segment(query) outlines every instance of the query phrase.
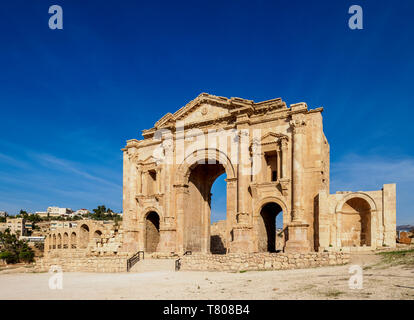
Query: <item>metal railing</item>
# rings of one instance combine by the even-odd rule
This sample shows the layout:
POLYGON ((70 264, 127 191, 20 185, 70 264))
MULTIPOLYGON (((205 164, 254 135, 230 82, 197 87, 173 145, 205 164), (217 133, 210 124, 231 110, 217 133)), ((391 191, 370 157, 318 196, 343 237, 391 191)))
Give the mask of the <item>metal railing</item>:
MULTIPOLYGON (((175 262, 175 271, 179 271, 181 267, 181 258, 178 258, 175 262)), ((183 254, 183 256, 186 255, 192 255, 192 251, 188 250, 183 254)))
POLYGON ((144 259, 144 251, 139 251, 132 256, 132 257, 127 260, 127 272, 129 272, 132 267, 139 261, 142 253, 142 259, 144 259))

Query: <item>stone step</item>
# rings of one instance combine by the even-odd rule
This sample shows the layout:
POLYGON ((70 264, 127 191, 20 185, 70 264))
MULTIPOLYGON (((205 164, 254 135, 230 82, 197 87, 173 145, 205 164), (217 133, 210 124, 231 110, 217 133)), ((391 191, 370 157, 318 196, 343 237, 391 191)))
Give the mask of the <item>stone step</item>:
POLYGON ((131 268, 130 272, 138 273, 143 272, 164 271, 175 271, 175 260, 177 259, 144 259, 139 261, 131 268))

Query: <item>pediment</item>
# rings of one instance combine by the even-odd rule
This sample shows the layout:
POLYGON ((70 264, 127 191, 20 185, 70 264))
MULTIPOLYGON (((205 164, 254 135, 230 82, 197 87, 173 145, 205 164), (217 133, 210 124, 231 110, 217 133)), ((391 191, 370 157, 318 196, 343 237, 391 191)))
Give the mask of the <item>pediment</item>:
POLYGON ((242 115, 248 118, 254 114, 264 114, 273 110, 284 108, 286 108, 286 104, 279 98, 255 103, 254 101, 235 97, 229 98, 202 93, 193 100, 188 103, 173 114, 169 113, 165 114, 161 119, 156 122, 153 128, 147 130, 143 130, 143 134, 144 138, 151 137, 156 130, 164 128, 168 129, 176 124, 177 121, 182 121, 186 125, 190 125, 223 119, 227 120, 230 116, 234 118, 239 117, 242 115))
POLYGON ((144 160, 140 161, 139 165, 140 164, 143 165, 147 165, 154 164, 155 163, 157 159, 153 156, 152 155, 148 157, 144 160))
POLYGON ((182 121, 186 124, 201 122, 222 118, 230 115, 228 108, 207 103, 199 103, 176 119, 176 121, 182 121))
POLYGON ((276 133, 270 132, 261 137, 261 144, 263 145, 267 144, 278 143, 280 139, 286 139, 288 138, 286 135, 278 133, 276 133))
POLYGON ((175 114, 168 113, 155 123, 154 128, 158 129, 164 127, 166 127, 178 121, 183 121, 185 125, 193 123, 203 122, 220 118, 230 115, 229 110, 235 106, 231 104, 229 99, 222 97, 215 96, 203 93, 196 98, 174 113, 175 114))

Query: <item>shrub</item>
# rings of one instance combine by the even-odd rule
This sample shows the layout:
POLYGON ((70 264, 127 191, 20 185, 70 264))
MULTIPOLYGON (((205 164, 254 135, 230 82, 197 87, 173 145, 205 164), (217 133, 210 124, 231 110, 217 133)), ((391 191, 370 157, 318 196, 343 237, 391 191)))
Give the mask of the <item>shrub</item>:
POLYGON ((9 251, 2 251, 4 252, 0 252, 0 259, 4 260, 8 264, 18 263, 18 259, 17 255, 9 251))

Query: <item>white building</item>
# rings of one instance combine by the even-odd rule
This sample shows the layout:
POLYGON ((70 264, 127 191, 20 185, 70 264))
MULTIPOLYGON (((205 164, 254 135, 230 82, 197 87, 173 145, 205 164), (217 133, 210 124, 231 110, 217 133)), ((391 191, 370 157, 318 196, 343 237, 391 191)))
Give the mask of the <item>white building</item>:
POLYGON ((80 209, 76 211, 75 211, 73 215, 75 215, 80 216, 85 215, 90 213, 90 211, 86 209, 80 209))
POLYGON ((73 212, 73 210, 69 208, 52 207, 48 207, 47 210, 48 216, 51 217, 68 216, 72 214, 73 212))
POLYGON ((50 224, 50 230, 52 231, 57 229, 58 228, 75 228, 77 227, 77 223, 72 221, 51 221, 50 224))

